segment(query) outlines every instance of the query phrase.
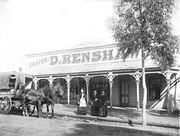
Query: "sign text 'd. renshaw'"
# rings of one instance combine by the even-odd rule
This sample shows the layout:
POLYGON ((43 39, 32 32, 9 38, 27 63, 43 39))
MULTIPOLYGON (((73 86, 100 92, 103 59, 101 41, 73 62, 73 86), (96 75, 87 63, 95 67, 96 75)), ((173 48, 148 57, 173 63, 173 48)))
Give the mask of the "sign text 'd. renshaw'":
POLYGON ((94 63, 102 62, 113 61, 122 60, 120 50, 119 52, 118 48, 115 48, 113 49, 99 50, 83 52, 72 53, 62 54, 53 55, 49 56, 45 56, 41 58, 34 60, 30 63, 29 64, 29 68, 36 67, 36 66, 45 65, 45 64, 51 66, 61 65, 76 64, 94 63))

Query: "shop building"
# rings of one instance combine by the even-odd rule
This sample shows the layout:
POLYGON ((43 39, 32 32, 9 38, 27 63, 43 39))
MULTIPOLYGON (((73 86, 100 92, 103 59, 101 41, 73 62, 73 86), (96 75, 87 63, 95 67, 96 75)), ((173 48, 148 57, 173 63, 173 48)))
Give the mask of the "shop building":
MULTIPOLYGON (((52 85, 60 82, 64 89, 64 94, 59 103, 76 104, 81 88, 83 88, 86 90, 87 100, 90 101, 93 90, 97 90, 99 94, 103 89, 108 97, 108 103, 111 107, 113 106, 124 107, 135 107, 139 108, 142 104, 143 93, 142 89, 141 78, 141 56, 132 56, 124 60, 123 60, 116 44, 109 44, 107 45, 100 45, 96 46, 79 48, 48 52, 36 54, 32 54, 26 55, 26 60, 27 64, 24 70, 27 73, 33 74, 35 76, 34 81, 36 87, 40 88, 48 84, 52 85)), ((172 68, 167 71, 161 71, 159 67, 156 62, 149 58, 147 58, 145 63, 146 69, 146 82, 148 91, 147 96, 147 108, 161 108, 166 107, 167 103, 167 96, 173 96, 173 100, 176 101, 176 105, 180 97, 178 93, 179 79, 179 62, 172 68)))

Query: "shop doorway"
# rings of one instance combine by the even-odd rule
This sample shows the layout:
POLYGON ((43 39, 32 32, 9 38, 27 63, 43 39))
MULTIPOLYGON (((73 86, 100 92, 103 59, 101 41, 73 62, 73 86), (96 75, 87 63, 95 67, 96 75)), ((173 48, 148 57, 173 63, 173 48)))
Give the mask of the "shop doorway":
POLYGON ((119 79, 120 83, 120 105, 121 107, 125 107, 129 106, 129 78, 124 76, 124 77, 119 79))
POLYGON ((74 105, 78 104, 79 99, 80 95, 80 90, 83 88, 85 92, 86 95, 86 84, 84 79, 82 78, 74 78, 71 80, 70 91, 70 104, 76 104, 74 105))

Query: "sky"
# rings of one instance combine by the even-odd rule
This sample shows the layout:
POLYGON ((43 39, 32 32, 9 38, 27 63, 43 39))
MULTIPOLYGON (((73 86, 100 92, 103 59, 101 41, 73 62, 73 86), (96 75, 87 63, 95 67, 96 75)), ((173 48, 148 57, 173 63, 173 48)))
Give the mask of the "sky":
MULTIPOLYGON (((18 71, 18 68, 22 66, 24 62, 25 55, 28 54, 44 52, 73 48, 86 46, 90 46, 98 44, 103 44, 114 43, 112 36, 112 33, 109 27, 109 21, 112 17, 114 13, 113 10, 113 0, 49 0, 0 0, 0 60, 1 64, 0 68, 0 72, 5 71, 11 71, 13 70, 18 71)), ((180 8, 176 6, 176 10, 173 17, 172 21, 174 32, 180 36, 180 8)))

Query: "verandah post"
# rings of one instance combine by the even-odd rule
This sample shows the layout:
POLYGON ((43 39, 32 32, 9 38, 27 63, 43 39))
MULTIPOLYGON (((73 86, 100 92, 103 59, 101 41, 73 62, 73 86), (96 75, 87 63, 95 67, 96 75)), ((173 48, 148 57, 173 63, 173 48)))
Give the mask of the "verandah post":
POLYGON ((112 92, 113 82, 114 76, 112 72, 108 72, 110 73, 107 75, 108 80, 109 78, 110 91, 110 108, 112 108, 112 92))
POLYGON ((70 84, 71 78, 68 74, 66 77, 67 87, 67 103, 70 104, 70 84))

